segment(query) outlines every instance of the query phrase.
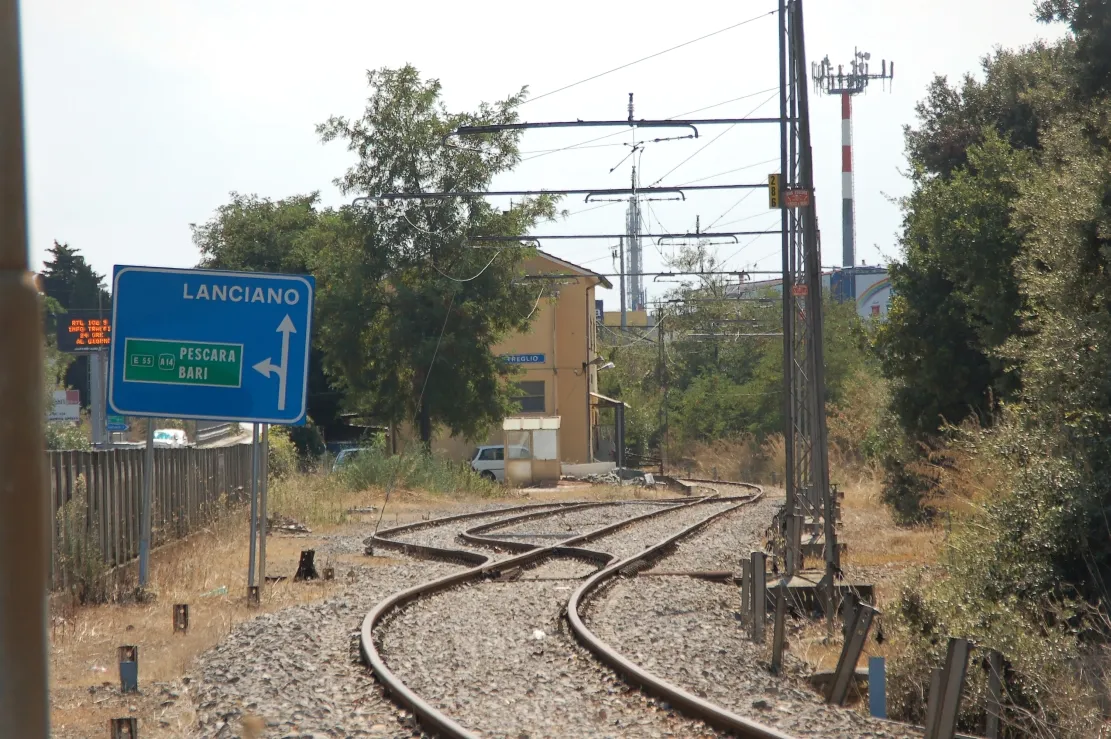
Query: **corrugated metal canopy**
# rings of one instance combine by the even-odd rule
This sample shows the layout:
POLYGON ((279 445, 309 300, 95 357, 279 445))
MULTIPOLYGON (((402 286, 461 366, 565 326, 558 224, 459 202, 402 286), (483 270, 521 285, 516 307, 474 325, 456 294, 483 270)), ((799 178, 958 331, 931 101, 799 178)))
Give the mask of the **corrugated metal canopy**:
POLYGON ((614 407, 622 404, 625 408, 631 407, 623 401, 613 399, 597 393, 591 392, 590 396, 598 401, 597 405, 607 407, 614 407))

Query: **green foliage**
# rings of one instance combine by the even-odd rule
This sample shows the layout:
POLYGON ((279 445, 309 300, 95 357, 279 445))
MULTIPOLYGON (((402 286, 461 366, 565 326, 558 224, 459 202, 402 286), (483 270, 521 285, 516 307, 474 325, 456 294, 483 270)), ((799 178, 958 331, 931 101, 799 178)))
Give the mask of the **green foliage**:
MULTIPOLYGON (((511 410, 507 382, 510 369, 491 353, 491 347, 511 332, 527 330, 536 287, 518 279, 530 248, 478 249, 469 240, 476 235, 513 235, 527 232, 536 221, 554 216, 554 200, 544 197, 516 202, 505 212, 480 199, 383 201, 371 209, 357 206, 329 216, 327 233, 320 236, 312 266, 319 280, 319 334, 330 373, 342 380, 357 410, 394 425, 414 418, 426 444, 438 424, 460 438, 478 438, 511 410)), ((343 141, 358 160, 337 183, 343 192, 374 196, 401 191, 485 190, 496 175, 507 171, 518 161, 517 132, 503 132, 468 138, 465 147, 442 146, 442 138, 460 126, 515 122, 524 91, 470 113, 450 113, 443 104, 439 81, 422 79, 412 66, 368 72, 370 94, 363 114, 355 120, 333 117, 317 128, 324 141, 343 141)))
POLYGON ((973 640, 976 648, 967 676, 959 724, 961 730, 978 736, 983 733, 987 700, 987 673, 975 665, 988 650, 998 650, 1010 664, 1004 669, 1004 737, 1049 736, 1080 739, 1098 735, 1100 723, 1097 690, 1080 676, 1083 654, 1074 632, 1066 626, 1071 610, 1059 605, 1050 615, 1026 600, 1012 596, 994 597, 983 589, 990 563, 990 552, 976 547, 980 528, 959 533, 953 546, 970 547, 976 554, 965 559, 963 568, 937 580, 913 582, 904 587, 885 621, 899 647, 888 659, 888 708, 894 718, 923 724, 929 681, 929 665, 943 665, 948 639, 952 634, 973 640))
MULTIPOLYGON (((626 418, 628 447, 635 452, 657 451, 663 440, 665 383, 667 387, 666 420, 671 453, 674 458, 709 442, 728 438, 760 450, 767 437, 783 432, 783 339, 778 336, 782 323, 782 302, 775 289, 737 301, 720 280, 705 279, 673 290, 660 314, 663 328, 640 336, 604 329, 598 337, 604 352, 617 368, 599 374, 601 393, 629 402, 626 418), (664 334, 664 350, 660 352, 659 333, 664 334)), ((851 392, 859 385, 878 386, 878 367, 869 350, 867 331, 851 302, 842 303, 824 296, 824 347, 828 408, 846 415, 851 392)), ((678 270, 712 270, 716 259, 702 246, 684 247, 669 265, 678 270)))
POLYGON ((72 595, 81 603, 102 603, 108 599, 107 567, 100 546, 100 537, 98 516, 89 516, 86 479, 83 474, 77 478, 71 498, 57 511, 56 518, 60 536, 55 562, 59 570, 57 578, 66 583, 72 595))
MULTIPOLYGON (((310 271, 316 248, 331 222, 329 212, 320 212, 318 194, 298 195, 276 201, 233 193, 231 202, 219 207, 215 215, 204 224, 191 226, 194 242, 201 254, 200 266, 206 268, 301 274, 310 271)), ((308 414, 327 430, 341 425, 340 413, 344 410, 345 395, 338 379, 328 377, 324 369, 324 352, 317 339, 310 351, 308 382, 308 414)), ((311 436, 296 437, 303 453, 313 453, 311 436)))
POLYGON ((985 130, 982 142, 967 148, 967 163, 947 177, 919 179, 912 194, 904 203, 903 262, 891 266, 891 280, 895 295, 887 321, 877 332, 876 342, 886 375, 896 381, 892 403, 905 428, 913 434, 934 433, 947 421, 956 423, 973 414, 982 422, 989 422, 996 401, 1013 397, 1019 386, 1018 369, 996 354, 1000 346, 1017 331, 1021 303, 1012 265, 1022 242, 1010 219, 1019 185, 1031 170, 1032 157, 1009 147, 992 129, 985 130))
MULTIPOLYGON (((89 450, 91 446, 89 430, 83 425, 67 421, 47 421, 44 425, 44 447, 49 450, 89 450)), ((44 411, 48 414, 54 402, 53 393, 57 390, 64 389, 63 379, 72 360, 53 346, 53 342, 46 340, 43 345, 44 372, 43 377, 43 397, 44 411)))
POLYGON ((409 450, 399 455, 388 455, 379 437, 365 452, 355 456, 351 462, 344 465, 339 472, 344 483, 353 490, 360 491, 372 488, 384 489, 393 484, 395 488, 418 490, 450 496, 460 495, 495 496, 502 489, 499 484, 482 478, 465 462, 456 462, 433 455, 421 449, 409 450))
POLYGON ((302 466, 298 451, 291 438, 290 427, 273 426, 268 430, 268 467, 270 480, 278 480, 288 478, 299 470, 302 466))
MULTIPOLYGON (((55 241, 48 251, 50 258, 44 264, 42 273, 43 292, 66 310, 102 308, 109 312, 111 307, 111 298, 104 286, 104 276, 96 273, 75 248, 55 241)), ((50 323, 47 328, 51 333, 54 325, 50 323)), ((48 311, 48 318, 54 315, 48 311)))

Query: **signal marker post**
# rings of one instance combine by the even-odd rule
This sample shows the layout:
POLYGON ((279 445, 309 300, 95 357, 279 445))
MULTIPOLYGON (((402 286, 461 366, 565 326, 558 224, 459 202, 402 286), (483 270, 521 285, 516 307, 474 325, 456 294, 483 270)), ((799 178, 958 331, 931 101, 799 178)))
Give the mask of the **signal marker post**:
MULTIPOLYGON (((255 425, 252 460, 252 511, 248 587, 255 585, 255 550, 260 469, 265 469, 259 455, 259 424, 298 425, 305 423, 308 366, 315 284, 311 276, 127 266, 118 266, 114 269, 112 326, 114 337, 111 347, 108 396, 110 413, 149 418, 147 460, 153 457, 153 418, 178 418, 251 423, 255 425)), ((150 537, 151 466, 149 461, 144 470, 140 556, 140 588, 147 583, 150 537)))

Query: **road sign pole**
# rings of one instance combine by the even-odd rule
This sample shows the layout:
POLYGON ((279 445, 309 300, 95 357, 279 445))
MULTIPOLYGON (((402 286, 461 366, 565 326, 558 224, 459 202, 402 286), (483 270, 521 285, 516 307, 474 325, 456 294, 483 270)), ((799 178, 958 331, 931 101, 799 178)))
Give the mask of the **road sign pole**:
POLYGON ((0 0, 0 312, 5 322, 0 359, 0 406, 4 413, 4 423, 0 423, 0 736, 27 739, 45 739, 50 735, 47 678, 47 586, 49 575, 49 491, 42 451, 44 414, 43 402, 42 327, 40 298, 28 271, 27 226, 18 3, 14 0, 0 0))
POLYGON ((88 355, 89 367, 89 381, 92 441, 95 448, 103 447, 107 439, 106 402, 106 379, 107 351, 98 350, 88 355))
POLYGON ((151 530, 151 508, 154 455, 154 434, 155 418, 147 418, 147 429, 141 492, 141 505, 139 568, 139 588, 147 587, 149 572, 149 561, 151 530))
POLYGON ((259 567, 258 571, 259 585, 264 588, 266 584, 266 547, 267 525, 267 510, 269 443, 269 424, 263 424, 262 429, 260 471, 260 514, 258 523, 259 533, 259 567))
POLYGON ((252 465, 250 503, 250 523, 249 527, 250 535, 248 573, 248 589, 256 585, 255 575, 256 557, 257 533, 258 498, 259 466, 259 451, 260 443, 259 424, 255 423, 252 427, 252 451, 251 455, 252 465))

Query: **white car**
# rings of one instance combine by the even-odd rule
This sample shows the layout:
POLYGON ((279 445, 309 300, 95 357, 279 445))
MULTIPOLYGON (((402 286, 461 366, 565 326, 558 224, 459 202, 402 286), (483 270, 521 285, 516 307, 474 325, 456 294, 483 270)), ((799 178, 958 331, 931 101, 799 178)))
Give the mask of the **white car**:
POLYGON ((153 436, 154 446, 157 448, 180 448, 187 446, 187 437, 185 431, 176 429, 155 429, 153 436))
MULTIPOLYGON (((505 474, 505 463, 504 459, 505 447, 498 445, 476 447, 470 462, 472 469, 488 480, 504 482, 505 474)), ((528 459, 531 455, 529 449, 523 446, 510 446, 510 459, 528 459)))

